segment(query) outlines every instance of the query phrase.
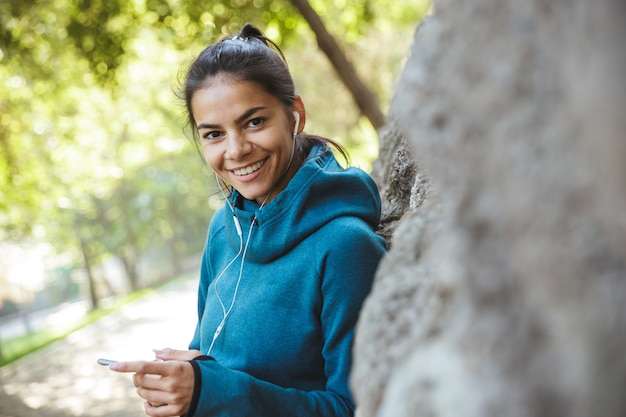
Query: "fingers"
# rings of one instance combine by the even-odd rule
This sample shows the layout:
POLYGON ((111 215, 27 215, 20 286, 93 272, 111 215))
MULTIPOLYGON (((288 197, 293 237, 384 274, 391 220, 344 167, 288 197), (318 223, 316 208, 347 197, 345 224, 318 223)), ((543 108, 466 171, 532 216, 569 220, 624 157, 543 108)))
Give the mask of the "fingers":
POLYGON ((160 390, 162 391, 167 389, 167 387, 164 387, 163 384, 166 377, 161 375, 149 374, 134 374, 132 380, 133 378, 133 385, 137 388, 143 388, 153 390, 160 390))
POLYGON ((193 368, 189 362, 183 361, 166 361, 162 362, 144 362, 136 364, 129 362, 121 363, 120 367, 126 367, 120 372, 130 372, 134 370, 136 373, 132 376, 133 384, 138 390, 143 389, 163 393, 173 394, 173 397, 147 397, 148 394, 140 393, 141 396, 151 402, 162 403, 170 403, 173 401, 178 401, 182 398, 187 401, 191 399, 195 381, 193 368))
POLYGON ((161 391, 147 389, 139 386, 136 390, 137 395, 145 400, 150 406, 155 407, 160 407, 166 405, 171 402, 172 403, 176 402, 172 399, 165 398, 169 395, 161 391))
MULTIPOLYGON (((133 372, 132 381, 138 395, 146 401, 144 407, 147 414, 154 417, 170 417, 184 414, 188 408, 192 397, 195 383, 193 367, 188 361, 171 360, 167 361, 148 361, 118 362, 110 367, 113 371, 122 372, 133 372)), ((187 353, 190 351, 181 351, 187 353)))
POLYGON ((191 397, 193 393, 193 382, 190 384, 184 382, 167 381, 168 378, 161 377, 156 375, 137 375, 133 382, 137 381, 138 385, 136 389, 137 394, 147 402, 143 405, 147 414, 151 416, 165 416, 169 417, 183 415, 187 410, 191 401, 191 397))
POLYGON ((168 366, 163 362, 145 361, 132 361, 130 362, 118 362, 110 366, 110 369, 117 372, 134 372, 140 374, 148 374, 167 375, 168 370, 168 366))
POLYGON ((198 356, 202 355, 201 351, 195 350, 179 350, 168 348, 158 350, 154 350, 156 358, 164 361, 173 360, 188 361, 193 359, 198 356))
POLYGON ((187 408, 182 408, 178 405, 167 404, 163 405, 156 405, 148 401, 144 402, 144 410, 146 414, 152 417, 166 417, 179 416, 184 414, 187 412, 187 408))
POLYGON ((142 386, 151 389, 172 390, 173 387, 193 385, 194 377, 194 372, 190 363, 186 361, 168 361, 154 362, 139 361, 135 362, 119 362, 111 366, 111 369, 118 372, 134 372, 133 378, 133 382, 136 387, 142 386), (166 388, 162 385, 167 383, 166 388))
POLYGON ((177 359, 177 354, 179 351, 175 349, 167 348, 163 348, 165 349, 155 349, 153 350, 155 354, 156 359, 161 360, 172 360, 177 359))
POLYGON ((149 389, 144 386, 136 387, 136 393, 142 398, 150 403, 151 405, 156 407, 160 405, 169 404, 169 405, 176 404, 181 404, 190 402, 191 396, 186 395, 184 392, 170 391, 165 391, 157 389, 149 389))

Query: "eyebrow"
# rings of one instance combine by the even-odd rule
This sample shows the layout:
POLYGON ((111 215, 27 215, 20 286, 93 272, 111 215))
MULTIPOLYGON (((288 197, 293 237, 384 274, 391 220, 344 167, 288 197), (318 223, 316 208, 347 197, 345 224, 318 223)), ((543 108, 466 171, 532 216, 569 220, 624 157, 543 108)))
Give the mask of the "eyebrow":
MULTIPOLYGON (((262 106, 258 106, 249 109, 246 111, 241 115, 235 119, 235 123, 238 124, 242 122, 246 119, 251 116, 255 113, 260 110, 266 109, 268 107, 262 106)), ((203 123, 202 123, 197 126, 198 129, 211 129, 220 127, 219 125, 203 123)))

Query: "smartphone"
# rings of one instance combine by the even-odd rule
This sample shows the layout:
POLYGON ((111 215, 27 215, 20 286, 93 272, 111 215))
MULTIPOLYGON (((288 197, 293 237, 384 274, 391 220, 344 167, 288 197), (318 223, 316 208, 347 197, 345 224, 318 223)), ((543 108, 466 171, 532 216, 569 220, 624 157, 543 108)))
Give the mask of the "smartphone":
POLYGON ((101 358, 97 360, 97 363, 104 366, 109 366, 117 362, 118 361, 106 359, 104 359, 101 358))

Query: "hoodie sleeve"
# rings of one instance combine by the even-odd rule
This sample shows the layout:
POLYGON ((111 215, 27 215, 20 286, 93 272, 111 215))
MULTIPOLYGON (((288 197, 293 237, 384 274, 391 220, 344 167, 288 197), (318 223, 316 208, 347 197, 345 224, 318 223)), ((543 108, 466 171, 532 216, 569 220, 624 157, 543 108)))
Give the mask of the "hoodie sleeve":
POLYGON ((189 349, 196 350, 200 350, 201 338, 201 320, 203 315, 206 302, 207 290, 209 284, 208 279, 210 275, 208 257, 208 249, 210 245, 210 232, 209 232, 202 257, 200 271, 200 279, 197 296, 197 312, 198 318, 196 327, 193 338, 189 345, 189 349))
POLYGON ((321 277, 320 288, 322 303, 320 314, 324 343, 322 352, 327 382, 325 390, 307 391, 284 387, 259 379, 240 371, 229 369, 211 358, 202 357, 192 362, 194 368, 196 384, 192 403, 186 417, 216 416, 241 417, 245 416, 266 417, 308 416, 325 417, 348 417, 354 414, 354 405, 349 388, 349 377, 351 361, 351 351, 355 325, 363 302, 370 290, 377 265, 385 250, 384 240, 375 234, 361 220, 347 217, 337 222, 332 220, 324 229, 328 232, 316 234, 315 263, 321 277))
POLYGON ((193 400, 188 413, 184 417, 214 416, 219 417, 238 417, 249 416, 262 417, 325 416, 352 416, 354 408, 351 398, 346 398, 329 391, 306 391, 282 387, 253 377, 243 372, 229 369, 221 365, 211 358, 203 357, 192 362, 196 376, 196 384, 193 400))

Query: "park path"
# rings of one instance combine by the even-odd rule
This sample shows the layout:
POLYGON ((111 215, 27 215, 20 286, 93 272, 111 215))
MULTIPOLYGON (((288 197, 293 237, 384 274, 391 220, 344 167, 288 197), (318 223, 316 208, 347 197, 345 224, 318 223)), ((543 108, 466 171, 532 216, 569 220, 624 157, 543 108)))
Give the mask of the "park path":
POLYGON ((185 350, 193 334, 196 320, 196 273, 176 279, 143 298, 125 306, 119 311, 73 333, 66 338, 8 365, 0 368, 0 417, 100 417, 137 417, 144 416, 142 400, 136 396, 129 374, 119 374, 95 363, 101 357, 120 360, 153 359, 152 349, 168 347, 185 350))

